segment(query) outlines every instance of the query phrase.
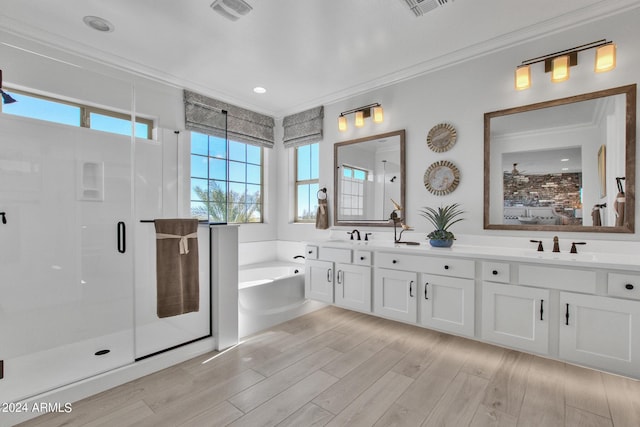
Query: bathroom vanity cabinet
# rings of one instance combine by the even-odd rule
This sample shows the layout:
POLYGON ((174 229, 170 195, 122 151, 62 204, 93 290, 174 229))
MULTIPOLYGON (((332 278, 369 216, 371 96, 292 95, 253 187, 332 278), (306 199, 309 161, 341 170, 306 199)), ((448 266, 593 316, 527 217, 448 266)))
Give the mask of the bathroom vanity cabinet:
POLYGON ((341 307, 366 312, 371 312, 371 253, 367 251, 354 251, 342 248, 315 248, 307 248, 307 259, 305 267, 305 293, 307 298, 334 304, 341 307))
POLYGON ((305 288, 307 297, 343 307, 515 349, 559 359, 640 379, 640 258, 621 262, 602 262, 595 257, 545 254, 546 258, 533 254, 507 250, 488 252, 482 248, 460 247, 442 250, 423 245, 410 247, 380 242, 355 243, 335 241, 311 243, 307 247, 306 276, 305 288))

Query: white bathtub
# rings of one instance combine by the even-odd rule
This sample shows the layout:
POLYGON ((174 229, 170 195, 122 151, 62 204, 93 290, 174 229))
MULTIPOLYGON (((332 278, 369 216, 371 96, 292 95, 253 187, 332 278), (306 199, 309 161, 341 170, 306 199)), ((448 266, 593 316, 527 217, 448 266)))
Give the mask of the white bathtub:
POLYGON ((239 280, 239 336, 244 337, 322 307, 324 305, 314 301, 306 300, 304 296, 304 265, 300 264, 275 261, 267 263, 253 264, 240 267, 238 276, 239 280))

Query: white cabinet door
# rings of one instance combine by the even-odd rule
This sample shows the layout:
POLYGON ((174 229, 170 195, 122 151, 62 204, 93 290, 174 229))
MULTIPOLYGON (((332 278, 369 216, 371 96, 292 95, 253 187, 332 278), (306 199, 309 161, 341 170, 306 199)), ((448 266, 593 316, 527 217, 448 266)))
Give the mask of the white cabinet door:
POLYGON ((549 342, 548 336, 549 330, 548 316, 549 290, 515 285, 507 285, 487 282, 483 282, 482 323, 482 338, 500 344, 541 354, 547 354, 549 342))
POLYGON ((446 277, 422 273, 420 283, 422 287, 420 293, 420 323, 425 326, 468 336, 474 336, 474 280, 446 277))
POLYGON ((329 261, 307 260, 305 266, 305 294, 306 298, 312 299, 328 303, 333 303, 334 299, 333 274, 333 263, 329 261))
POLYGON ((637 378, 640 371, 640 341, 636 335, 640 328, 640 302, 597 296, 561 292, 560 297, 561 321, 559 354, 561 358, 637 378))
POLYGON ((375 268, 374 297, 374 313, 390 318, 408 322, 417 322, 417 273, 380 268, 375 268))
POLYGON ((338 263, 335 267, 335 304, 342 307, 368 312, 371 312, 371 267, 338 263))

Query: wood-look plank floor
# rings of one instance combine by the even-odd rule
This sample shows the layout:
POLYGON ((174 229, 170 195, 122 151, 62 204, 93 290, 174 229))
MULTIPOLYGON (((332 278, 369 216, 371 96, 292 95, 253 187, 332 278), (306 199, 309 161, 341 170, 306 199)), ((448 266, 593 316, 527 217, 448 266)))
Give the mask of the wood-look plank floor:
POLYGON ((48 414, 21 424, 25 427, 80 426, 251 426, 456 426, 555 426, 582 427, 587 426, 640 427, 640 382, 437 332, 332 307, 327 307, 252 336, 229 351, 204 355, 74 403, 70 414, 48 414))

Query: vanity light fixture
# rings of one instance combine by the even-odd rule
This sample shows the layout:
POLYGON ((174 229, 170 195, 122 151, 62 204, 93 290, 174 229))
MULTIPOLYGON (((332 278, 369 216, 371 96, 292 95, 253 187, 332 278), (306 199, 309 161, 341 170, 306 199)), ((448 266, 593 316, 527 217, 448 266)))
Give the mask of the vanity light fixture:
POLYGON ((373 117, 373 123, 382 123, 384 119, 384 112, 380 103, 374 103, 368 105, 345 111, 340 114, 338 118, 338 127, 339 131, 343 132, 347 130, 347 115, 351 114, 355 114, 355 118, 354 125, 357 127, 364 127, 365 119, 369 117, 373 117))
POLYGON ((570 77, 570 67, 574 66, 578 64, 578 52, 590 49, 596 49, 595 72, 606 72, 614 69, 616 65, 616 46, 613 42, 603 39, 572 48, 523 61, 516 69, 515 74, 515 90, 521 90, 528 89, 531 85, 531 73, 530 66, 543 61, 545 65, 545 72, 551 72, 551 81, 555 83, 565 81, 570 77))

